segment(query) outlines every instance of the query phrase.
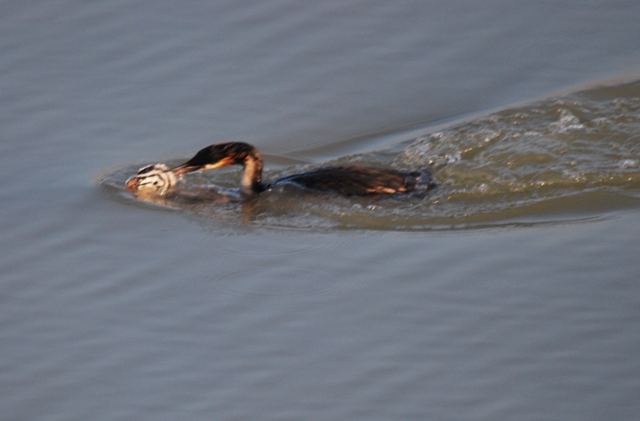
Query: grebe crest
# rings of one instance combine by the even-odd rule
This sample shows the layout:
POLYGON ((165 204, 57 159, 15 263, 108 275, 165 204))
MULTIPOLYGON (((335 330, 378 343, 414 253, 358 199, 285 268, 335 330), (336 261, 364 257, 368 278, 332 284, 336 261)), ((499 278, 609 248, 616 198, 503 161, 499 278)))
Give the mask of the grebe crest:
POLYGON ((177 183, 177 179, 174 173, 169 171, 169 167, 164 164, 154 164, 143 167, 134 175, 129 178, 125 183, 125 189, 135 193, 154 194, 163 196, 172 192, 177 183))

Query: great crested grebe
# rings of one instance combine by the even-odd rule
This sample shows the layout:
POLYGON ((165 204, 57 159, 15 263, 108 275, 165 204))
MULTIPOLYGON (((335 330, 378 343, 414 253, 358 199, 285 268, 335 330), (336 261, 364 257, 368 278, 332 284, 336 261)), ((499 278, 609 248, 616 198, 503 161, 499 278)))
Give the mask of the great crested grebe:
POLYGON ((406 193, 416 191, 428 191, 436 186, 428 172, 380 169, 363 166, 331 166, 318 168, 304 173, 287 176, 268 184, 262 182, 263 159, 257 149, 247 143, 231 142, 211 145, 198 151, 195 156, 183 164, 167 170, 163 167, 153 166, 143 168, 134 176, 127 180, 126 189, 131 190, 146 188, 155 189, 154 183, 167 186, 163 191, 168 192, 175 183, 175 177, 194 171, 209 170, 231 165, 242 165, 244 169, 239 192, 246 196, 254 195, 276 186, 289 183, 313 190, 325 192, 334 192, 348 196, 357 196, 406 193))

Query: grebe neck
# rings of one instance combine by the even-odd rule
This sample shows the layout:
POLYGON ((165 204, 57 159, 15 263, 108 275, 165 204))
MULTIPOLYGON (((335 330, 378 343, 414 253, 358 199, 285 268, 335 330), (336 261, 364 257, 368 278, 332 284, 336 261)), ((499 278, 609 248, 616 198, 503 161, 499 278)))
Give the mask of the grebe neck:
POLYGON ((263 160, 259 152, 253 147, 246 155, 241 164, 243 165, 243 172, 240 191, 244 194, 247 195, 263 192, 266 188, 262 181, 263 160))

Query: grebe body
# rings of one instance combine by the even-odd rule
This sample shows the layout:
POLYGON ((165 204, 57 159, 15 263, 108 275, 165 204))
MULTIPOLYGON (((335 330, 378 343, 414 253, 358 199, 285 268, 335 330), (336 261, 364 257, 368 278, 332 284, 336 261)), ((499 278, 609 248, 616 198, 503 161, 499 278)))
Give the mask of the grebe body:
POLYGON ((292 183, 308 189, 326 192, 334 192, 348 196, 360 196, 376 194, 390 194, 405 193, 418 190, 427 190, 433 187, 433 183, 428 173, 414 172, 408 172, 393 170, 372 168, 363 166, 330 166, 316 169, 303 173, 284 177, 275 181, 268 186, 270 188, 281 184, 292 183))

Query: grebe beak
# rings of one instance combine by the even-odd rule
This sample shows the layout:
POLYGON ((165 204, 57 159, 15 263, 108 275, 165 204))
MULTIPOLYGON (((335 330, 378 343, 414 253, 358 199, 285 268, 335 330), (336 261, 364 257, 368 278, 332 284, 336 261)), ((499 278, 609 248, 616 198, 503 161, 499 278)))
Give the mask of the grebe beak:
POLYGON ((172 172, 175 176, 179 176, 186 173, 202 170, 211 170, 230 165, 232 165, 235 163, 233 159, 229 157, 226 157, 214 163, 198 164, 191 164, 188 162, 173 168, 168 171, 172 172))
POLYGON ((186 173, 197 171, 205 168, 203 167, 205 166, 183 164, 168 170, 173 173, 176 177, 186 173))
POLYGON ((140 179, 132 175, 125 183, 125 189, 128 191, 136 191, 138 188, 139 180, 140 179))

